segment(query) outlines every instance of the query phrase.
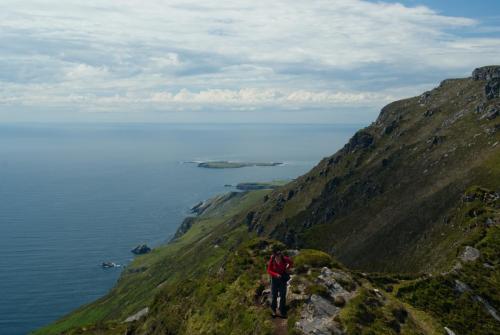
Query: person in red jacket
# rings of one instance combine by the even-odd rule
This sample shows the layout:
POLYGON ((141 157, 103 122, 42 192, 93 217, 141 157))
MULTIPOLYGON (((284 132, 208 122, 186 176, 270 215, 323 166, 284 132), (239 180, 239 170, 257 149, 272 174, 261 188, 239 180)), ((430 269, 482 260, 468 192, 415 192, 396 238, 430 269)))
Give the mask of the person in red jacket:
POLYGON ((271 276, 271 286, 272 304, 271 302, 272 316, 276 317, 277 300, 279 294, 280 297, 279 311, 281 317, 286 318, 286 299, 287 283, 290 278, 288 271, 293 265, 292 259, 289 257, 282 254, 282 251, 277 248, 273 248, 273 252, 268 264, 267 269, 268 274, 271 276))

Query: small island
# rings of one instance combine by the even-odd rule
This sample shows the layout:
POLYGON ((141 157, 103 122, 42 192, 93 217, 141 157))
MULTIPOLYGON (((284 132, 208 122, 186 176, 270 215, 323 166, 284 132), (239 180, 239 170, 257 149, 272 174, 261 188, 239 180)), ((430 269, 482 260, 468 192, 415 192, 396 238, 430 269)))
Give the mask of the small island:
POLYGON ((258 166, 259 167, 270 167, 282 165, 284 163, 278 162, 242 162, 222 161, 208 161, 204 162, 199 162, 197 166, 202 168, 221 169, 238 168, 258 166))

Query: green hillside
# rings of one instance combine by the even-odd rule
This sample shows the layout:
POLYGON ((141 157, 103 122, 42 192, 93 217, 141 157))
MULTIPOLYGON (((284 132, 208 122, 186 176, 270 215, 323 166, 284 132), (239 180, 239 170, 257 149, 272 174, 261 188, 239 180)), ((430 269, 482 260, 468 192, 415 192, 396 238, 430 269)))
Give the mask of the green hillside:
POLYGON ((446 80, 437 88, 418 97, 395 102, 385 107, 376 122, 359 132, 337 153, 322 160, 313 170, 290 183, 272 190, 260 190, 215 197, 198 216, 185 222, 172 242, 136 259, 123 273, 115 287, 104 297, 39 330, 34 334, 383 334, 497 334, 500 324, 500 66, 476 70, 471 78, 446 80), (272 246, 277 244, 287 249, 296 262, 289 290, 290 313, 287 322, 269 318, 266 264, 272 246))
POLYGON ((496 97, 486 98, 485 88, 490 86, 489 81, 466 78, 443 81, 439 87, 420 96, 392 103, 384 107, 378 119, 368 127, 357 132, 344 148, 332 156, 324 159, 310 172, 283 188, 272 193, 266 203, 255 210, 252 228, 297 247, 315 247, 334 254, 349 267, 367 271, 381 271, 406 272, 429 271, 446 264, 455 255, 458 242, 468 238, 468 234, 451 221, 451 213, 468 187, 477 184, 497 191, 500 187, 500 124, 498 91, 496 97))

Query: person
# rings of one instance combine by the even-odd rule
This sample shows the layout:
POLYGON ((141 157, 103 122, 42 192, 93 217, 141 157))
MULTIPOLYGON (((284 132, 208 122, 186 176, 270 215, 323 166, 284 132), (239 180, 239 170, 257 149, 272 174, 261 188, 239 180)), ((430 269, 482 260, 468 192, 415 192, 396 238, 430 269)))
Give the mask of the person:
POLYGON ((290 257, 283 255, 282 251, 278 248, 274 248, 268 264, 267 269, 268 274, 271 276, 271 291, 272 299, 271 308, 273 317, 277 316, 276 312, 278 295, 280 296, 279 311, 281 317, 286 318, 286 299, 287 283, 290 278, 288 271, 293 265, 292 259, 290 257))

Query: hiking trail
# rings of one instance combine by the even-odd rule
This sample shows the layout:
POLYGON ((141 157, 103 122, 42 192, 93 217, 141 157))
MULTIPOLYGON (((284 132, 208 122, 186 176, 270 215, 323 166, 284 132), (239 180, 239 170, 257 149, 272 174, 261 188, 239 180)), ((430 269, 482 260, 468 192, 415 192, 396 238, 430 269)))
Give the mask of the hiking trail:
POLYGON ((287 327, 287 320, 282 318, 277 317, 273 319, 274 329, 274 335, 286 335, 288 334, 287 327))

